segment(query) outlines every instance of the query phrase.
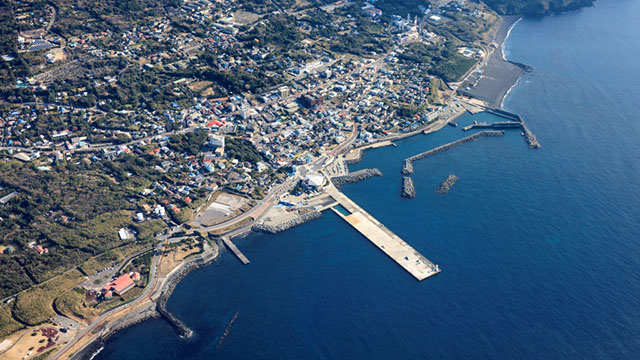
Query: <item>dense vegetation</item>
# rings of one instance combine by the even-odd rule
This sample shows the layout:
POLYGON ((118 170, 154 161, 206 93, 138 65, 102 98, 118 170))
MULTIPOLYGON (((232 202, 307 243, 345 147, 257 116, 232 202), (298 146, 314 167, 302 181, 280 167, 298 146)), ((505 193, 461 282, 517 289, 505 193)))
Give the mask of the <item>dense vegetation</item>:
MULTIPOLYGON (((0 275, 0 298, 9 295, 59 274, 66 269, 79 265, 89 258, 127 243, 120 240, 117 234, 118 229, 131 223, 131 217, 136 207, 136 202, 142 198, 139 193, 142 188, 149 186, 154 179, 158 179, 160 174, 153 169, 156 160, 152 157, 126 155, 117 161, 107 161, 99 169, 83 163, 77 164, 60 162, 52 167, 50 171, 39 171, 34 164, 25 164, 14 161, 0 163, 0 171, 3 175, 0 186, 19 190, 19 196, 0 209, 0 216, 5 219, 0 230, 1 244, 14 246, 17 250, 14 254, 0 258, 3 271, 0 275), (37 241, 50 250, 44 257, 28 247, 29 242, 37 241)), ((157 223, 144 230, 144 239, 159 228, 157 223)))
POLYGON ((168 146, 173 150, 180 153, 185 153, 189 155, 195 155, 199 153, 204 143, 207 138, 207 132, 203 130, 196 130, 196 131, 185 133, 187 134, 180 134, 172 135, 169 140, 168 146))
POLYGON ((16 47, 18 34, 13 10, 9 1, 5 0, 0 1, 0 55, 6 55, 14 58, 11 62, 0 58, 0 89, 11 84, 15 84, 16 79, 27 76, 29 72, 26 62, 18 52, 16 47))
POLYGON ((82 278, 82 274, 78 271, 74 269, 67 272, 63 275, 43 284, 31 288, 19 294, 14 304, 13 313, 14 317, 21 322, 30 325, 36 325, 45 322, 56 315, 53 309, 53 299, 73 288, 82 278))
POLYGON ((262 157, 255 147, 250 141, 246 140, 227 137, 225 140, 225 151, 228 157, 242 161, 247 161, 254 164, 262 160, 262 157))
POLYGON ((73 317, 85 320, 89 320, 98 315, 98 311, 84 304, 85 292, 82 288, 75 288, 62 294, 54 302, 55 311, 69 317, 73 317))
POLYGON ((453 82, 458 80, 476 63, 475 59, 466 57, 459 54, 453 41, 448 41, 445 46, 432 45, 428 45, 421 43, 416 43, 408 45, 403 53, 399 55, 399 59, 405 63, 430 64, 430 73, 443 79, 448 82, 453 82))
POLYGON ((24 325, 19 323, 13 319, 11 310, 13 304, 0 304, 0 339, 24 327, 24 325))
POLYGON ((583 7, 592 5, 595 0, 485 0, 484 2, 500 14, 513 15, 519 14, 533 16, 541 16, 559 12, 574 10, 583 7))

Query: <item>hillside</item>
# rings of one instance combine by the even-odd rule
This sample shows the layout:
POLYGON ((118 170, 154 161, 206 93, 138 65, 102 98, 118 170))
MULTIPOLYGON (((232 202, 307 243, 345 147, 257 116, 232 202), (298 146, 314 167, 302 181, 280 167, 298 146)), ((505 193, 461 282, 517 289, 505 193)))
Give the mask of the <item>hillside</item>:
POLYGON ((539 16, 548 15, 548 14, 574 10, 579 8, 593 5, 594 0, 484 0, 485 3, 501 15, 516 15, 539 16))

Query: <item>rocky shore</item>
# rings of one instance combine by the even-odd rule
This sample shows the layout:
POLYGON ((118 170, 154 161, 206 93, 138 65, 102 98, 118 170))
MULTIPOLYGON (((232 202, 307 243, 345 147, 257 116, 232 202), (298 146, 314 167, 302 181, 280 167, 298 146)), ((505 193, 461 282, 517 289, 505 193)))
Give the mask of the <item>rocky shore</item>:
POLYGON ((411 177, 406 176, 404 177, 403 178, 401 196, 405 198, 409 198, 410 199, 415 197, 416 193, 414 185, 411 177))
POLYGON ((315 211, 315 210, 299 216, 291 220, 282 223, 277 225, 256 224, 251 227, 252 231, 259 232, 274 234, 284 231, 296 226, 318 218, 322 215, 319 211, 315 211))
POLYGON ((338 176, 331 178, 332 182, 337 189, 344 185, 365 180, 372 177, 377 176, 383 176, 382 172, 376 168, 369 168, 367 169, 362 169, 346 175, 338 176))
POLYGON ((455 147, 459 145, 473 141, 479 139, 483 137, 494 136, 500 136, 504 135, 504 131, 482 131, 469 136, 449 143, 424 152, 405 159, 403 164, 402 173, 406 175, 413 173, 413 167, 412 162, 421 159, 438 154, 442 152, 455 147))
POLYGON ((459 179, 460 178, 455 175, 451 174, 449 174, 441 184, 439 188, 436 191, 436 193, 441 194, 447 193, 459 179))

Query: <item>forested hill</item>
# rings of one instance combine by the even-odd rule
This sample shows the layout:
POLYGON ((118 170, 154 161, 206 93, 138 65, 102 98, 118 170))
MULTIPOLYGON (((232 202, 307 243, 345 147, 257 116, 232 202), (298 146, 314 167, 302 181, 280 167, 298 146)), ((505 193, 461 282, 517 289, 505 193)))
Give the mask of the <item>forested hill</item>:
POLYGON ((515 15, 538 16, 548 15, 549 14, 573 10, 592 5, 595 0, 482 0, 490 7, 500 14, 505 15, 515 15))

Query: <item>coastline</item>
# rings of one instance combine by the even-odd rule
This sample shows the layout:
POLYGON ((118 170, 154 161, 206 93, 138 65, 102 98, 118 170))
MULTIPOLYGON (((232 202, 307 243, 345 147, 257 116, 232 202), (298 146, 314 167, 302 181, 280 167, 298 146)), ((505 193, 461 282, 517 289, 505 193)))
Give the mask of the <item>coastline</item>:
POLYGON ((510 25, 505 36, 504 37, 501 41, 500 46, 503 61, 509 61, 506 57, 505 50, 505 45, 510 36, 513 29, 523 18, 524 17, 519 17, 517 20, 510 25))
POLYGON ((151 294, 149 298, 151 302, 134 311, 124 314, 119 318, 113 319, 109 323, 99 325, 92 332, 94 338, 90 339, 75 352, 69 355, 69 359, 76 360, 93 359, 96 355, 104 349, 104 345, 107 340, 118 332, 153 318, 165 318, 178 331, 181 336, 187 337, 191 334, 184 331, 191 331, 178 319, 163 309, 178 283, 187 275, 193 271, 209 264, 219 257, 219 245, 212 250, 201 254, 187 262, 181 264, 170 272, 165 279, 158 290, 160 294, 154 302, 151 294), (109 324, 115 324, 110 329, 109 324), (168 314, 171 318, 166 318, 168 314))
POLYGON ((519 16, 502 16, 502 22, 496 33, 492 44, 493 50, 487 57, 486 62, 476 71, 472 73, 467 77, 458 90, 459 94, 482 101, 489 107, 494 108, 501 108, 504 100, 509 93, 517 84, 521 77, 526 72, 531 71, 531 67, 527 65, 512 61, 506 59, 505 48, 505 44, 514 28, 523 18, 519 16))
MULTIPOLYGON (((69 358, 76 360, 92 359, 103 349, 106 341, 118 332, 152 318, 164 317, 159 312, 158 308, 163 307, 170 297, 177 284, 192 271, 208 264, 219 257, 219 247, 216 247, 215 254, 204 262, 201 263, 194 259, 187 263, 182 264, 171 272, 162 284, 158 291, 160 295, 150 304, 143 307, 135 312, 124 314, 119 319, 111 320, 115 325, 102 334, 96 333, 94 338, 90 340, 69 358)), ((501 74, 510 73, 505 79, 500 79, 501 86, 499 92, 499 97, 488 102, 477 96, 469 96, 484 101, 493 107, 501 107, 504 100, 511 90, 516 86, 521 75, 529 68, 525 65, 516 63, 506 60, 504 52, 504 45, 512 30, 523 17, 502 17, 503 21, 496 33, 494 40, 498 45, 488 57, 487 63, 483 64, 479 69, 484 71, 487 67, 502 63, 518 69, 520 71, 514 72, 510 69, 501 74), (513 81, 513 73, 517 72, 517 77, 513 81), (492 63, 491 59, 498 59, 497 63, 492 63), (499 46, 500 54, 496 51, 499 46)), ((369 149, 384 146, 393 145, 392 141, 400 140, 420 134, 429 134, 437 132, 450 123, 464 114, 468 111, 459 111, 445 119, 440 119, 421 128, 407 133, 397 134, 382 138, 374 142, 350 150, 356 152, 354 157, 345 156, 345 163, 350 165, 360 161, 363 152, 369 149)), ((312 220, 320 216, 311 216, 303 222, 312 220)), ((102 325, 101 331, 106 330, 106 326, 102 325)), ((174 327, 175 322, 170 321, 174 327)))

